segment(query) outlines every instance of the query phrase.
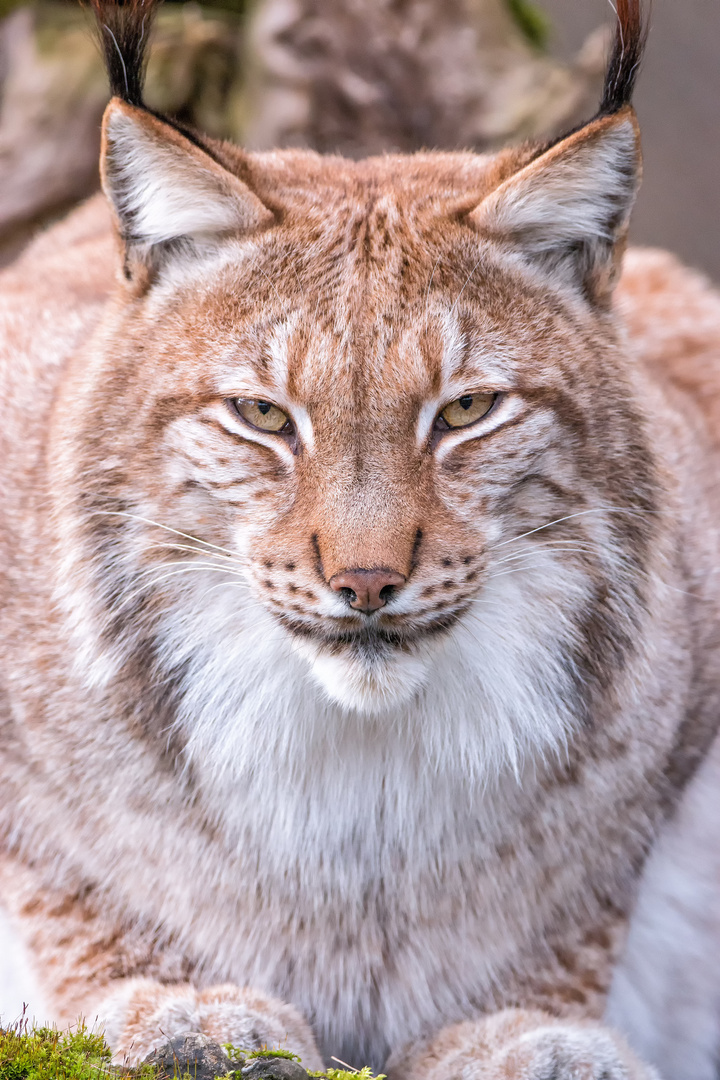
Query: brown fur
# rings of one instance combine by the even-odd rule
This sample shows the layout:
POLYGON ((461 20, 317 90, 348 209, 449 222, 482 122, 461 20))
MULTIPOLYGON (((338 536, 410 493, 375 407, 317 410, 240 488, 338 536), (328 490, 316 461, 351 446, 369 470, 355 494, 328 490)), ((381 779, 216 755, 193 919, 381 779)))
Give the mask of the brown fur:
POLYGON ((282 1028, 310 1063, 319 1060, 304 1014, 324 1054, 380 1066, 388 1055, 398 1076, 653 1077, 599 1020, 644 858, 716 732, 720 691, 717 643, 717 371, 720 301, 706 283, 661 253, 632 253, 615 292, 639 168, 636 118, 626 104, 552 146, 507 151, 496 158, 436 153, 348 161, 296 150, 257 155, 186 135, 137 107, 113 100, 105 119, 103 177, 112 212, 93 201, 39 241, 2 279, 2 633, 4 641, 0 822, 8 860, 3 892, 42 963, 59 1014, 99 1008, 116 1052, 135 1055, 189 1025, 243 1044, 277 1043, 282 1028), (337 574, 382 568, 406 579, 372 615, 353 609, 330 584, 337 574), (450 402, 494 394, 492 410, 472 428, 452 430, 442 418, 450 402), (237 402, 272 402, 291 419, 275 434, 246 424, 237 402))

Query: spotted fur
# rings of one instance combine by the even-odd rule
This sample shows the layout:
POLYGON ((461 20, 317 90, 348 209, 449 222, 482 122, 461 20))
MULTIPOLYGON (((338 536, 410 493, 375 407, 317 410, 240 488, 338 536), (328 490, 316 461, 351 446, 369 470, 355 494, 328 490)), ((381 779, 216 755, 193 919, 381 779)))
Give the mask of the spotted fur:
POLYGON ((720 713, 717 639, 717 295, 663 255, 636 255, 614 296, 640 167, 636 119, 625 99, 558 143, 483 155, 428 153, 351 162, 295 150, 258 155, 184 134, 135 103, 113 99, 105 117, 102 171, 109 208, 94 201, 40 240, 4 277, 2 293, 2 673, 0 825, 6 848, 3 893, 37 956, 60 1017, 99 1006, 117 1053, 140 1054, 172 1026, 198 1026, 229 1041, 276 1042, 281 1027, 314 1064, 319 1053, 421 1077, 453 1075, 653 1077, 599 1020, 644 858, 712 740, 720 713), (332 579, 362 569, 395 574, 383 607, 360 612, 332 579), (449 430, 437 420, 448 403, 470 393, 494 395, 492 409, 472 427, 449 430), (275 434, 247 425, 235 402, 272 401, 291 421, 275 434))

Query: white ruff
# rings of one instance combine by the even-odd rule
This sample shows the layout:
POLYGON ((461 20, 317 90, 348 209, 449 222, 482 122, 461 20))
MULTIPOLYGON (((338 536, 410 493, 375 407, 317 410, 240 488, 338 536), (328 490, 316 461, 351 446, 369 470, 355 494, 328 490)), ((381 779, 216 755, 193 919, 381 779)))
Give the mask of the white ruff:
MULTIPOLYGON (((349 829, 360 830, 381 789, 397 803, 397 817, 384 825, 411 847, 433 841, 429 835, 410 837, 419 819, 428 819, 421 808, 428 784, 481 790, 504 773, 518 775, 533 761, 562 751, 572 727, 570 677, 562 648, 572 637, 571 609, 583 599, 582 578, 567 567, 559 568, 549 557, 538 558, 534 569, 490 582, 472 612, 449 634, 424 643, 417 653, 373 668, 353 659, 331 660, 321 654, 311 658, 245 590, 208 589, 200 574, 183 591, 164 631, 163 656, 167 663, 188 664, 178 725, 187 743, 187 760, 207 791, 217 792, 216 812, 232 833, 261 835, 270 860, 320 856, 342 845, 349 829), (298 850, 297 820, 303 819, 302 852, 298 850)), ((449 821, 437 820, 438 838, 449 821)))

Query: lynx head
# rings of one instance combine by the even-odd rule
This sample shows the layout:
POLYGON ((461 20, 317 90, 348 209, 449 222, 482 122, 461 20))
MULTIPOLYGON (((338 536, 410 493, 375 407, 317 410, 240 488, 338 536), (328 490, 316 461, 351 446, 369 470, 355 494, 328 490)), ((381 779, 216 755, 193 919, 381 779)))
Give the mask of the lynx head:
POLYGON ((297 151, 253 154, 188 133, 142 108, 136 32, 144 6, 102 7, 115 93, 104 119, 103 183, 115 220, 125 268, 111 316, 104 324, 73 400, 79 498, 111 632, 133 625, 135 647, 149 648, 169 610, 190 640, 212 637, 221 653, 242 630, 285 642, 328 697, 351 712, 381 714, 428 691, 451 656, 458 699, 481 697, 492 686, 519 710, 529 688, 565 696, 578 714, 630 648, 639 596, 635 569, 645 559, 655 481, 628 364, 617 341, 611 301, 639 176, 638 128, 629 101, 642 38, 639 4, 625 0, 601 112, 585 127, 550 145, 529 145, 493 156, 430 152, 354 162, 297 151), (211 620, 223 604, 223 634, 211 620))

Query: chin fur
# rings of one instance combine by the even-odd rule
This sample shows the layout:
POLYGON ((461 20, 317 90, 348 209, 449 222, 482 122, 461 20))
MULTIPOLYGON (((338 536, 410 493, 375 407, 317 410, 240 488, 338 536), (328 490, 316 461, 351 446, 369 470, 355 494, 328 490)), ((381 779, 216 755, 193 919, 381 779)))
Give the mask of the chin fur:
POLYGON ((429 657, 416 648, 411 652, 386 645, 374 650, 351 646, 334 653, 323 647, 301 642, 298 647, 301 654, 310 662, 312 674, 330 700, 346 709, 368 714, 382 713, 409 700, 419 692, 426 683, 429 672, 429 657))

